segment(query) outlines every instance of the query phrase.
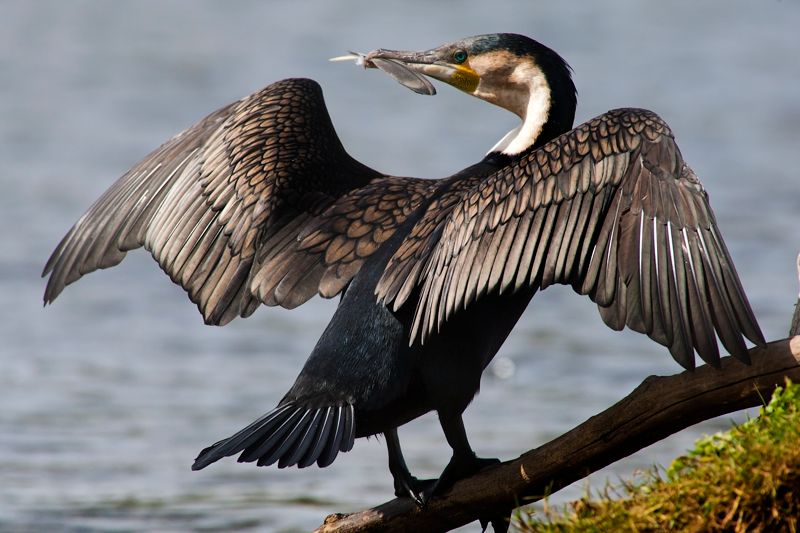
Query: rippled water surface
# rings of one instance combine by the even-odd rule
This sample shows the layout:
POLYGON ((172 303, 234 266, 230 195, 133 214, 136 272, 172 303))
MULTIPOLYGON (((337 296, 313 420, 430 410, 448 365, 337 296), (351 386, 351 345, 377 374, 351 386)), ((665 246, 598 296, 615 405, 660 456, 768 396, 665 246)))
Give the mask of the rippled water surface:
MULTIPOLYGON (((198 450, 245 425, 277 402, 291 383, 335 307, 330 301, 315 300, 292 313, 268 308, 224 328, 204 327, 197 311, 145 253, 134 253, 116 269, 94 274, 66 291, 54 306, 41 309, 41 266, 63 233, 112 181, 157 144, 212 110, 284 76, 309 76, 322 83, 335 125, 350 153, 369 165, 395 174, 441 177, 477 160, 516 120, 504 112, 445 87, 433 99, 414 95, 380 74, 326 61, 348 49, 427 48, 466 35, 496 31, 524 32, 554 47, 572 64, 579 93, 579 122, 616 106, 640 106, 657 110, 672 126, 686 159, 703 179, 746 290, 768 338, 784 337, 797 290, 793 264, 799 248, 797 155, 800 144, 800 3, 787 1, 631 2, 403 2, 385 6, 364 2, 233 3, 174 1, 118 2, 52 1, 0 3, 0 222, 3 229, 0 262, 3 317, 0 326, 0 531, 62 531, 309 530, 331 512, 354 510, 382 502, 392 494, 382 441, 361 441, 330 468, 280 471, 225 461, 199 473, 188 469, 198 450)), ((593 305, 563 287, 540 293, 501 352, 500 360, 514 373, 488 372, 465 420, 478 453, 508 459, 563 432, 627 394, 647 375, 679 372, 666 351, 639 334, 610 332, 601 322, 593 305)), ((450 456, 435 417, 429 415, 400 429, 411 470, 423 477, 436 476, 450 456)), ((666 464, 700 434, 725 428, 738 414, 692 428, 593 476, 594 487, 654 463, 666 464)), ((581 484, 565 491, 563 498, 580 495, 581 484)))

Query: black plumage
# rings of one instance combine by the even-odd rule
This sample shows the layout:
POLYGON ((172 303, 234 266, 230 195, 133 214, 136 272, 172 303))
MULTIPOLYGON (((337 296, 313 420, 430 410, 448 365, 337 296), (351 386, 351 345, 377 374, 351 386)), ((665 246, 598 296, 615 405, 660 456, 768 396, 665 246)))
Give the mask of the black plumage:
POLYGON ((223 457, 240 454, 239 461, 283 467, 331 464, 338 453, 350 450, 356 437, 386 433, 396 493, 418 498, 425 486, 410 475, 401 454, 395 428, 429 411, 436 410, 454 456, 433 490, 437 492, 492 461, 474 457, 460 416, 479 388, 481 375, 536 292, 553 284, 568 284, 597 303, 603 320, 613 329, 631 328, 666 346, 682 367, 693 368, 695 352, 709 364, 719 364, 717 337, 731 354, 747 362, 745 337, 760 345, 764 340, 743 291, 700 182, 682 158, 669 127, 654 112, 637 109, 616 109, 572 129, 576 103, 569 67, 554 51, 524 36, 497 34, 466 39, 419 54, 381 50, 365 55, 366 60, 390 61, 399 81, 431 76, 518 114, 524 122, 481 161, 446 179, 430 180, 383 175, 351 159, 338 140, 316 82, 302 79, 283 80, 216 112, 158 148, 116 182, 69 231, 45 265, 47 303, 83 274, 119 263, 127 251, 144 245, 174 281, 184 287, 209 324, 223 324, 238 316, 249 316, 260 303, 293 308, 317 294, 327 297, 342 295, 340 304, 292 388, 274 410, 241 431, 201 451, 193 467, 198 470, 223 457))

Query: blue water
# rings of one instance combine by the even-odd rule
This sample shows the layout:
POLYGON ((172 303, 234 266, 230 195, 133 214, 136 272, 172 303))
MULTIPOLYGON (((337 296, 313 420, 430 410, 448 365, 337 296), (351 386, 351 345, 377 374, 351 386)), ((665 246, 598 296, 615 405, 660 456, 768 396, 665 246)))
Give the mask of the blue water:
MULTIPOLYGON (((53 306, 42 310, 40 268, 60 237, 100 193, 149 150, 211 110, 288 75, 312 77, 322 83, 336 128, 351 154, 369 165, 395 174, 442 177, 476 160, 515 123, 515 117, 443 86, 436 97, 416 96, 380 74, 326 61, 350 49, 427 48, 458 37, 498 30, 529 34, 557 49, 573 66, 579 93, 579 122, 616 106, 654 108, 672 125, 684 155, 706 185, 721 228, 767 339, 784 338, 798 289, 793 260, 799 250, 800 184, 796 163, 800 141, 800 3, 788 1, 751 1, 643 3, 633 1, 556 3, 534 2, 403 2, 382 7, 366 2, 237 3, 173 1, 117 2, 49 0, 0 2, 0 287, 3 305, 0 347, 0 531, 63 531, 310 530, 330 512, 358 510, 392 497, 383 442, 361 441, 330 468, 280 471, 224 461, 198 473, 188 468, 199 449, 232 433, 274 405, 290 385, 333 310, 334 303, 317 299, 292 312, 267 308, 223 328, 206 328, 193 305, 144 252, 134 253, 118 268, 92 275, 67 290, 53 306)), ((681 370, 663 349, 637 333, 613 333, 602 324, 593 305, 563 287, 539 294, 498 357, 503 365, 491 368, 465 418, 472 443, 480 454, 508 459, 567 430, 626 395, 648 374, 671 374, 681 370)), ((436 476, 450 456, 435 417, 429 415, 400 429, 411 470, 423 477, 436 476)), ((593 487, 657 463, 666 464, 701 434, 726 428, 741 413, 694 427, 592 476, 593 487)), ((556 501, 581 495, 584 483, 557 494, 556 501)))

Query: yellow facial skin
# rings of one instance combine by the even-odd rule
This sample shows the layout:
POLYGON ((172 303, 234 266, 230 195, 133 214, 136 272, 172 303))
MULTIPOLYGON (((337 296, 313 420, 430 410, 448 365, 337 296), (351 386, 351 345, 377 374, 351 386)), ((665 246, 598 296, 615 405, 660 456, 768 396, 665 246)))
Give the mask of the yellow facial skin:
POLYGON ((472 95, 480 83, 480 77, 477 72, 470 67, 468 63, 458 64, 439 62, 434 63, 411 63, 406 66, 428 76, 446 83, 472 95))
POLYGON ((454 70, 453 70, 449 80, 446 81, 453 86, 463 91, 471 94, 475 91, 480 81, 480 77, 469 65, 468 61, 461 64, 451 65, 454 70))

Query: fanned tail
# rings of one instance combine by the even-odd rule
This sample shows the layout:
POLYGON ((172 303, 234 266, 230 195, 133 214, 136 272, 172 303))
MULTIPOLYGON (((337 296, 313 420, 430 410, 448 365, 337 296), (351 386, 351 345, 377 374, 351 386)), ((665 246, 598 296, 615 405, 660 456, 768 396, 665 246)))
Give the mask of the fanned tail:
POLYGON ((241 452, 238 462, 257 462, 257 466, 268 466, 277 462, 279 469, 296 465, 301 469, 316 462, 321 468, 331 464, 339 453, 351 450, 356 436, 353 404, 346 403, 332 406, 310 407, 292 402, 288 402, 277 407, 237 433, 202 450, 192 466, 192 470, 199 470, 221 459, 241 452))

